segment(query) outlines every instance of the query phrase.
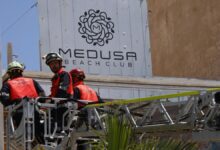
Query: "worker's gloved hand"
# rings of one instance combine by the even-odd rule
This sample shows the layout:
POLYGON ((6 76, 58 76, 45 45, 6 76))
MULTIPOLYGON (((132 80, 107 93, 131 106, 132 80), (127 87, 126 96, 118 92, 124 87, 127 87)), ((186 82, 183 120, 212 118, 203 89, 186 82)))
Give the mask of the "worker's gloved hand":
POLYGON ((45 113, 48 112, 48 108, 44 107, 41 107, 40 110, 41 111, 45 113))
MULTIPOLYGON (((52 102, 51 99, 45 99, 45 98, 41 101, 38 102, 45 103, 51 103, 52 102)), ((48 108, 46 107, 42 107, 41 105, 40 109, 41 111, 46 112, 48 111, 48 108)))
POLYGON ((52 103, 53 102, 52 99, 47 99, 46 98, 45 103, 52 103))
POLYGON ((42 103, 46 103, 44 102, 48 99, 43 98, 40 98, 39 97, 38 102, 42 103))

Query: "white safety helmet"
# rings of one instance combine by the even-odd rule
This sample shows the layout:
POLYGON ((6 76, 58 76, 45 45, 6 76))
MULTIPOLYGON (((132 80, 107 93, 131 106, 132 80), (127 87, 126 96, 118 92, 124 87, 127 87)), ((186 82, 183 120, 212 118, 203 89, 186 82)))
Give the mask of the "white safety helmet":
POLYGON ((8 64, 7 72, 9 73, 15 70, 17 70, 23 72, 23 71, 25 68, 26 67, 22 64, 16 61, 14 61, 8 64))

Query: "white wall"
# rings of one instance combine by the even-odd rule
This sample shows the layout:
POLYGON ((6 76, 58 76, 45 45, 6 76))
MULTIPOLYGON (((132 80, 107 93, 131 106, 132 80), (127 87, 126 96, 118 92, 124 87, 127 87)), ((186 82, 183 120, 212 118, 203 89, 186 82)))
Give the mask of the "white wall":
MULTIPOLYGON (((93 88, 99 93, 102 98, 107 99, 126 99, 146 97, 165 94, 177 93, 185 91, 202 90, 202 91, 208 88, 213 88, 220 87, 220 81, 210 80, 186 79, 188 78, 164 78, 154 77, 145 79, 141 78, 126 77, 110 76, 105 76, 87 75, 85 82, 93 88)), ((38 72, 24 72, 25 76, 33 78, 37 80, 46 92, 48 96, 50 93, 51 81, 52 73, 38 72)))
MULTIPOLYGON (((79 67, 85 70, 87 74, 110 75, 140 77, 152 77, 151 60, 149 37, 149 32, 147 18, 147 6, 146 1, 140 0, 38 0, 40 27, 40 42, 41 56, 42 56, 49 52, 60 52, 60 53, 64 59, 64 64, 68 71, 74 67, 79 67)), ((49 71, 48 65, 47 67, 42 60, 41 65, 43 71, 49 71)))

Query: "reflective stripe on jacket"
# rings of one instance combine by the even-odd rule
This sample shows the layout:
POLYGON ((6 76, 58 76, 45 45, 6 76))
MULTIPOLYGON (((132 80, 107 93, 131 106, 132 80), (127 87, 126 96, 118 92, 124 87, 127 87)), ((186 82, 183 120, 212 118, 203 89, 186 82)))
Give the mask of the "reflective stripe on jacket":
POLYGON ((38 97, 38 94, 35 88, 34 84, 33 79, 21 77, 19 77, 8 81, 9 86, 10 90, 10 100, 13 101, 17 99, 21 99, 25 97, 34 98, 38 97))

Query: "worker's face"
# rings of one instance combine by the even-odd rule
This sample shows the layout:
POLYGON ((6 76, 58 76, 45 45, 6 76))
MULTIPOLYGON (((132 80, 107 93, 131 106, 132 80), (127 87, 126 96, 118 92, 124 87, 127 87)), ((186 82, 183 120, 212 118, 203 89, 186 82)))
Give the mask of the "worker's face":
POLYGON ((78 82, 78 78, 74 75, 72 75, 72 83, 74 84, 78 82))
POLYGON ((56 73, 60 70, 61 66, 61 62, 56 60, 55 61, 51 61, 49 64, 49 66, 50 68, 53 73, 56 73))

